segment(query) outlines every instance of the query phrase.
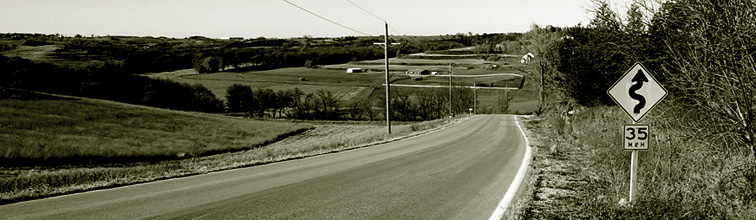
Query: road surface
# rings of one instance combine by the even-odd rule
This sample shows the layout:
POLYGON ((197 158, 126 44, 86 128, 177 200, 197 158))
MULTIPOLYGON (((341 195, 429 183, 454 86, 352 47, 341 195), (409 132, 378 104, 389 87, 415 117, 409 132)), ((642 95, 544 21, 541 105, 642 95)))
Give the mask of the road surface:
POLYGON ((488 219, 509 187, 522 161, 526 146, 513 116, 499 115, 480 115, 441 130, 395 142, 342 152, 252 167, 160 181, 23 202, 0 206, 0 219, 299 219, 488 219))

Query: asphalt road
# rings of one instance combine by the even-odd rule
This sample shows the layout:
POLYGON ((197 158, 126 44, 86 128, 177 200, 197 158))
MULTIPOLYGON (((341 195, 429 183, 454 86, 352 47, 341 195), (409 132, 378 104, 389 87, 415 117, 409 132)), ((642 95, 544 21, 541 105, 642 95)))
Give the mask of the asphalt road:
POLYGON ((441 130, 391 143, 342 152, 258 166, 187 177, 23 202, 0 206, 0 219, 257 219, 487 219, 495 209, 516 174, 525 151, 525 142, 515 123, 514 116, 496 115, 480 115, 441 130))

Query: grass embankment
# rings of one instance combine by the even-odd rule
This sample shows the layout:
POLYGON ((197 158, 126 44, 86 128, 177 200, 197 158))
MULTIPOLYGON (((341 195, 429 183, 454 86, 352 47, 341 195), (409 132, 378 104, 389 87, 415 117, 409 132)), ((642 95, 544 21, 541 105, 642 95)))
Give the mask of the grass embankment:
POLYGON ((3 150, 21 148, 16 145, 5 144, 8 138, 24 138, 27 134, 16 134, 28 132, 53 142, 59 138, 67 139, 69 144, 55 150, 51 147, 36 149, 50 149, 46 152, 29 154, 32 162, 40 162, 39 158, 66 158, 59 155, 74 155, 76 159, 86 159, 88 155, 114 156, 123 155, 173 155, 177 152, 197 152, 193 154, 185 154, 183 159, 176 157, 158 157, 166 160, 154 160, 146 162, 128 162, 94 165, 41 166, 27 167, 0 167, 0 204, 42 197, 190 175, 292 159, 365 146, 369 144, 448 124, 449 119, 426 122, 401 124, 394 126, 392 136, 385 136, 385 127, 378 123, 319 124, 302 133, 269 145, 262 145, 293 131, 313 126, 309 123, 296 123, 248 120, 220 116, 138 107, 131 107, 102 101, 70 100, 0 100, 3 117, 2 128, 3 150), (181 143, 202 143, 206 146, 225 147, 235 150, 227 153, 202 156, 204 151, 195 144, 186 145, 181 143), (118 113, 130 115, 124 118, 112 117, 118 113), (240 152, 234 146, 246 148, 240 152), (27 129, 22 129, 25 122, 35 126, 25 125, 27 129), (78 141, 85 144, 73 146, 78 141), (84 129, 86 135, 77 132, 84 129), (98 117, 84 120, 93 115, 98 117), (144 134, 148 137, 139 137, 144 134))
POLYGON ((717 144, 711 144, 709 137, 696 136, 697 132, 685 125, 685 111, 667 106, 659 106, 653 111, 664 116, 649 116, 641 122, 651 124, 650 150, 639 153, 638 190, 634 204, 622 205, 619 201, 628 199, 629 183, 630 152, 621 150, 621 126, 631 121, 617 106, 586 108, 565 120, 554 114, 526 122, 533 146, 538 148, 534 156, 534 171, 530 179, 530 187, 522 208, 513 219, 583 219, 587 218, 608 219, 693 219, 728 218, 745 219, 756 217, 756 208, 753 204, 756 193, 756 167, 748 157, 748 153, 725 148, 717 144))

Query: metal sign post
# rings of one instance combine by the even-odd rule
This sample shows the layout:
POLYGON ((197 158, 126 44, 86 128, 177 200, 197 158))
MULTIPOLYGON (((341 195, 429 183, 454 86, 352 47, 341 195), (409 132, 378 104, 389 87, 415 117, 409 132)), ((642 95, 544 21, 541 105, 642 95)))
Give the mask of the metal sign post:
POLYGON ((650 126, 646 124, 635 124, 640 120, 667 95, 667 92, 651 74, 648 70, 639 63, 635 63, 618 81, 614 83, 607 92, 610 97, 633 119, 632 124, 627 124, 623 126, 623 149, 632 151, 631 156, 629 202, 633 202, 636 197, 637 189, 638 152, 640 150, 649 150, 650 126))
POLYGON ((637 191, 636 185, 637 181, 638 159, 638 150, 648 150, 649 144, 648 138, 650 134, 649 126, 646 124, 637 124, 634 120, 633 123, 624 125, 624 132, 623 145, 624 150, 632 150, 631 159, 630 186, 629 202, 632 202, 636 198, 635 194, 637 191))

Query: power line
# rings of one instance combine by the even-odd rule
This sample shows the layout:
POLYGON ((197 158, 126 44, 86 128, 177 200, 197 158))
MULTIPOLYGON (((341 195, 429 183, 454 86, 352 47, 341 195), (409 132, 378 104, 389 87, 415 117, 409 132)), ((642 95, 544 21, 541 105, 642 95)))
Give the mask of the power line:
MULTIPOLYGON (((385 23, 387 23, 388 22, 384 19, 374 14, 360 6, 350 0, 345 0, 350 3, 356 7, 360 9, 374 17, 384 22, 385 23)), ((389 28, 397 34, 399 34, 399 31, 395 30, 393 26, 389 26, 389 28)))
POLYGON ((401 33, 395 29, 394 28, 393 26, 389 26, 390 29, 396 33, 396 34, 401 35, 401 33))
POLYGON ((322 19, 329 22, 339 26, 353 31, 361 34, 369 36, 373 36, 373 35, 365 33, 338 23, 336 22, 319 15, 306 9, 286 0, 282 0, 285 2, 306 12, 322 19))
POLYGON ((348 2, 360 9, 376 18, 384 22, 386 22, 386 20, 381 18, 378 16, 368 11, 360 6, 356 4, 350 0, 345 0, 348 2))

